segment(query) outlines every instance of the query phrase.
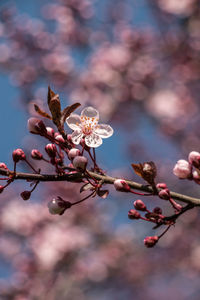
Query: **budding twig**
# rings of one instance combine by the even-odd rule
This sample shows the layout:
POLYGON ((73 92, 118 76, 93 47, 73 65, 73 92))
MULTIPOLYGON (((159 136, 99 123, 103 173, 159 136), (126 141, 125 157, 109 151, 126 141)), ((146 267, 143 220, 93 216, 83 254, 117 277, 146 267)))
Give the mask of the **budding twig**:
MULTIPOLYGON (((84 178, 84 174, 79 172, 71 174, 65 174, 61 175, 57 174, 53 175, 54 174, 37 174, 25 173, 17 172, 14 174, 14 172, 0 168, 0 175, 6 176, 10 177, 8 176, 14 175, 14 180, 34 180, 46 182, 51 181, 66 181, 71 182, 84 178)), ((191 204, 194 206, 200 206, 200 199, 192 197, 182 194, 171 191, 170 190, 170 194, 172 198, 180 201, 186 203, 191 204)), ((113 184, 116 179, 116 178, 110 176, 97 174, 97 173, 87 170, 87 171, 89 175, 97 180, 101 180, 106 184, 113 184)), ((144 185, 136 182, 126 180, 126 182, 130 187, 135 189, 138 190, 150 193, 153 193, 153 190, 151 186, 144 185)))

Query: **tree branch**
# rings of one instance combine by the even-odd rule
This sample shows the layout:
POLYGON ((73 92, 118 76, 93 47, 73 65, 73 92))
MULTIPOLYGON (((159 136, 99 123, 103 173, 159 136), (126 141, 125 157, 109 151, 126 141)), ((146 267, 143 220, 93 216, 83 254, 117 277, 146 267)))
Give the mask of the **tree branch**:
MULTIPOLYGON (((7 176, 9 177, 7 179, 12 178, 15 180, 26 180, 33 181, 35 180, 44 182, 57 181, 64 181, 73 182, 79 179, 82 179, 86 177, 86 175, 78 172, 76 173, 60 175, 58 174, 38 174, 15 172, 11 171, 0 168, 0 175, 7 176)), ((200 200, 199 198, 195 198, 185 195, 170 191, 171 197, 179 201, 194 205, 195 206, 200 206, 200 200)), ((114 182, 117 178, 112 177, 104 175, 101 175, 94 172, 88 171, 89 175, 90 175, 96 179, 106 184, 113 184, 114 182)), ((132 188, 138 190, 150 193, 153 193, 153 190, 151 186, 144 185, 139 183, 127 180, 126 179, 127 184, 132 188)))

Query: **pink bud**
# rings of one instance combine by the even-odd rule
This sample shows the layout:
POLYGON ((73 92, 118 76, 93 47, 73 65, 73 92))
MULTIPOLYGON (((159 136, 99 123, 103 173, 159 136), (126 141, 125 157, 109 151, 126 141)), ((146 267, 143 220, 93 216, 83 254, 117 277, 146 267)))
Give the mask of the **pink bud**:
POLYGON ((25 160, 26 158, 24 151, 21 149, 18 149, 14 150, 12 154, 13 158, 13 161, 16 163, 20 161, 21 160, 25 160))
POLYGON ((195 169, 192 173, 193 179, 197 184, 200 184, 200 175, 198 171, 196 170, 195 169))
POLYGON ((139 212, 133 209, 131 209, 130 211, 129 209, 128 215, 129 219, 140 219, 141 216, 139 212))
POLYGON ((157 189, 162 188, 163 189, 167 188, 167 185, 164 183, 158 183, 156 186, 157 189))
POLYGON ((75 148, 73 148, 69 150, 68 154, 68 158, 71 160, 75 158, 76 156, 80 156, 80 150, 75 148))
POLYGON ((54 158, 55 158, 57 150, 55 145, 53 144, 48 144, 45 146, 45 150, 49 156, 49 157, 54 158))
POLYGON ((145 238, 144 241, 144 245, 148 248, 154 247, 158 241, 159 240, 158 236, 149 236, 145 238))
POLYGON ((33 149, 31 152, 31 157, 34 159, 39 160, 43 159, 43 155, 36 149, 33 149))
POLYGON ((153 213, 155 213, 161 215, 162 213, 162 209, 160 207, 156 207, 153 209, 153 213))
POLYGON ((4 189, 4 186, 0 185, 0 193, 2 193, 4 189))
POLYGON ((63 143, 65 142, 64 137, 63 139, 62 135, 58 134, 55 138, 58 142, 63 143))
POLYGON ((197 168, 199 168, 200 166, 200 153, 195 151, 193 151, 189 153, 188 159, 189 163, 196 167, 197 168))
POLYGON ((40 120, 36 118, 30 118, 27 123, 28 127, 28 129, 31 133, 38 134, 43 134, 47 133, 46 128, 43 122, 43 121, 40 120))
POLYGON ((31 195, 31 192, 29 191, 25 191, 21 193, 20 196, 21 196, 24 201, 25 199, 25 201, 29 199, 31 195))
POLYGON ((67 201, 65 201, 61 198, 59 197, 57 198, 55 200, 55 198, 48 203, 49 212, 52 214, 57 214, 62 215, 65 211, 67 209, 71 207, 71 203, 67 201))
POLYGON ((76 156, 73 160, 73 165, 77 170, 84 171, 86 170, 86 168, 88 161, 86 157, 82 156, 76 156))
POLYGON ((146 211, 146 206, 143 201, 138 199, 138 200, 135 201, 134 204, 135 209, 142 211, 146 211))
POLYGON ((1 162, 0 163, 0 168, 8 170, 8 169, 5 163, 1 162))
POLYGON ((130 191, 130 187, 129 186, 126 182, 125 180, 121 179, 116 179, 114 182, 114 186, 117 191, 121 191, 126 192, 130 191))
POLYGON ((173 171, 174 175, 181 179, 183 179, 190 178, 191 176, 192 167, 191 166, 186 160, 179 160, 174 167, 173 171))
POLYGON ((46 127, 47 134, 52 137, 54 137, 54 132, 53 128, 49 127, 46 127))
POLYGON ((158 195, 161 199, 168 200, 170 199, 170 191, 168 189, 164 189, 160 191, 159 191, 158 195))

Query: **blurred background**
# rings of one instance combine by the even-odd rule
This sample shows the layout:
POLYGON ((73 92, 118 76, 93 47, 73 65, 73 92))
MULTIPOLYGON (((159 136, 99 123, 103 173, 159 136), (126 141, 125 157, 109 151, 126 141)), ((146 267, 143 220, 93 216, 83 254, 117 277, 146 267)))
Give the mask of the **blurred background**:
MULTIPOLYGON (((33 108, 33 102, 48 112, 46 97, 48 84, 59 95, 63 107, 75 102, 80 102, 82 107, 90 105, 99 110, 102 123, 109 123, 114 129, 114 135, 97 149, 97 159, 100 166, 110 175, 131 179, 143 183, 131 170, 131 163, 135 163, 153 160, 158 168, 157 182, 166 182, 171 190, 200 197, 199 187, 196 183, 178 180, 171 171, 178 158, 186 159, 189 152, 193 150, 200 151, 200 133, 199 129, 200 113, 199 97, 200 91, 200 2, 196 0, 93 0, 73 0, 31 1, 20 0, 16 1, 0 1, 0 29, 1 145, 1 161, 12 167, 11 153, 16 148, 23 148, 29 157, 32 149, 37 148, 44 153, 45 140, 27 132, 27 118, 36 115, 33 108)), ((146 249, 143 245, 144 236, 155 234, 148 224, 129 220, 127 215, 137 197, 116 193, 111 186, 108 199, 92 199, 68 211, 62 216, 53 216, 49 214, 46 204, 54 197, 58 196, 75 201, 81 199, 77 184, 57 183, 40 184, 29 202, 24 202, 19 196, 22 191, 29 188, 28 183, 17 183, 1 194, 0 227, 0 299, 28 300, 39 299, 81 300, 168 299, 171 295, 175 300, 199 299, 200 253, 199 227, 200 223, 198 209, 191 210, 162 238, 154 249, 146 249)), ((162 206, 167 215, 172 212, 161 199, 143 199, 148 207, 162 206)), ((43 172, 53 172, 44 165, 40 165, 43 172)), ((21 164, 19 170, 30 171, 21 164)), ((45 125, 51 125, 46 119, 45 125)))

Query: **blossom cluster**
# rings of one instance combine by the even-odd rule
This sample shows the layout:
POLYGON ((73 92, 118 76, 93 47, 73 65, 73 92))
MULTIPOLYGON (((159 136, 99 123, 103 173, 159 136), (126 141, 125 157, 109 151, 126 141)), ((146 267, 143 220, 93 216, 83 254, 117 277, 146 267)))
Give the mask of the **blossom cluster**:
POLYGON ((193 151, 189 153, 188 157, 188 161, 184 160, 185 159, 178 160, 174 167, 173 171, 174 175, 181 179, 186 179, 193 180, 198 184, 200 184, 200 153, 196 151, 193 151))

